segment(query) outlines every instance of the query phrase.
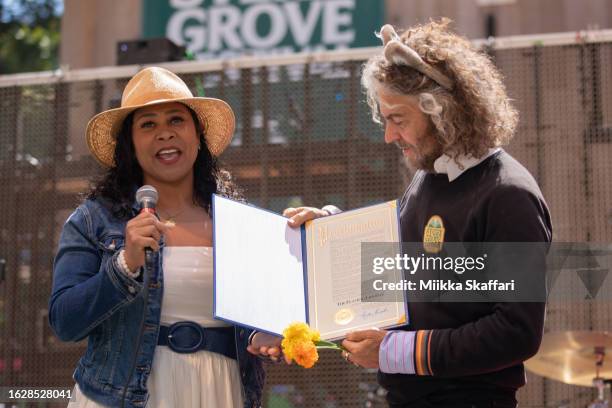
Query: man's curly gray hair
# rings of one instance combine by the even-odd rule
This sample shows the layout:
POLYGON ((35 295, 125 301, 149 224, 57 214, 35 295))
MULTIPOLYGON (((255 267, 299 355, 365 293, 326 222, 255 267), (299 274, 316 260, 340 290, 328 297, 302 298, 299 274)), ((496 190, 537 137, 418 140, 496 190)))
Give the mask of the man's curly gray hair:
POLYGON ((513 136, 518 120, 518 113, 511 104, 502 81, 501 75, 486 54, 475 49, 468 40, 449 31, 448 27, 450 20, 444 19, 438 22, 434 21, 427 24, 413 27, 402 33, 397 39, 418 53, 423 60, 454 82, 452 90, 447 89, 418 70, 404 64, 399 64, 380 55, 370 58, 364 65, 362 83, 375 122, 381 123, 376 90, 382 88, 401 95, 412 95, 418 98, 419 107, 430 119, 443 152, 456 158, 460 154, 481 157, 490 148, 507 144, 513 136))

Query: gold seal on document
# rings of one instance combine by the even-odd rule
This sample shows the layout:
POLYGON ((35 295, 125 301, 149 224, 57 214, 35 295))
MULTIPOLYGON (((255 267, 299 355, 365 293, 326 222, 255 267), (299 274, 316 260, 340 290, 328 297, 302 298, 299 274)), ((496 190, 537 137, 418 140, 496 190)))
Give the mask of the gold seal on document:
POLYGON ((353 320, 354 316, 354 314, 351 309, 347 308, 345 308, 337 311, 334 318, 335 323, 339 325, 344 325, 348 324, 353 320))

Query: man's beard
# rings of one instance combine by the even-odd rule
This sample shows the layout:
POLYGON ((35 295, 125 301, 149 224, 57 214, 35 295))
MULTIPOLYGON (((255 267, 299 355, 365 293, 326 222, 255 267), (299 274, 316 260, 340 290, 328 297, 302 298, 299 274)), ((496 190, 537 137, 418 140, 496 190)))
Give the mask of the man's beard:
POLYGON ((420 169, 430 172, 434 171, 434 161, 442 155, 442 148, 440 144, 435 141, 431 141, 429 145, 421 141, 416 145, 409 144, 402 141, 393 143, 401 150, 406 149, 406 148, 410 149, 414 156, 414 158, 405 156, 403 158, 406 165, 412 172, 420 169))

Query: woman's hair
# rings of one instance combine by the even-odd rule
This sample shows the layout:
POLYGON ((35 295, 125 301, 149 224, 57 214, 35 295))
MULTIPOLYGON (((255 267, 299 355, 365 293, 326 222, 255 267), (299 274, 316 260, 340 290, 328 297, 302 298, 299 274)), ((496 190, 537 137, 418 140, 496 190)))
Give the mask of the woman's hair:
MULTIPOLYGON (((101 198, 110 202, 114 216, 124 219, 131 217, 131 209, 135 199, 135 192, 143 183, 143 174, 142 169, 136 158, 135 150, 132 138, 132 129, 134 113, 133 111, 124 121, 117 137, 114 155, 115 166, 107 170, 95 184, 86 196, 87 199, 101 198)), ((210 152, 207 146, 203 129, 196 114, 191 108, 187 107, 193 119, 199 139, 200 147, 193 166, 194 172, 194 202, 204 208, 210 215, 211 208, 212 194, 215 193, 242 201, 243 196, 234 183, 228 171, 220 169, 218 161, 210 152)))
POLYGON ((365 63, 362 78, 362 85, 367 95, 367 101, 371 108, 374 121, 381 124, 376 92, 378 87, 402 95, 412 95, 417 98, 421 111, 428 115, 433 126, 435 136, 442 147, 443 152, 450 155, 456 159, 458 155, 463 154, 481 157, 490 148, 507 144, 513 136, 518 120, 518 113, 512 105, 502 82, 502 76, 486 54, 475 49, 468 40, 449 31, 448 26, 451 20, 443 19, 408 29, 400 35, 400 40, 418 53, 424 61, 435 67, 454 81, 454 87, 452 91, 447 90, 431 79, 413 68, 388 61, 383 55, 374 56, 365 63))

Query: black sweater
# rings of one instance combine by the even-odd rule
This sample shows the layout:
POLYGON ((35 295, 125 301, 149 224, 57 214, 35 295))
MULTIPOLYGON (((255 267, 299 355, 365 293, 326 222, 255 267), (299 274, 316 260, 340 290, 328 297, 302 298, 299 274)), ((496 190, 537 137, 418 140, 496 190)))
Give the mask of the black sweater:
MULTIPOLYGON (((464 390, 463 395, 480 393, 484 390, 494 391, 491 395, 504 394, 513 396, 516 390, 526 383, 522 362, 536 353, 541 342, 545 310, 544 303, 412 303, 408 302, 410 324, 403 329, 421 332, 416 336, 424 341, 421 358, 427 362, 425 372, 417 370, 417 375, 389 374, 379 373, 379 381, 389 392, 388 401, 403 404, 433 395, 464 390)), ((400 214, 402 242, 423 242, 425 228, 432 216, 438 215, 443 221, 445 242, 551 242, 552 228, 548 208, 537 183, 526 169, 502 149, 450 182, 446 174, 418 172, 402 198, 400 214)), ((415 354, 418 346, 415 340, 415 354)))

